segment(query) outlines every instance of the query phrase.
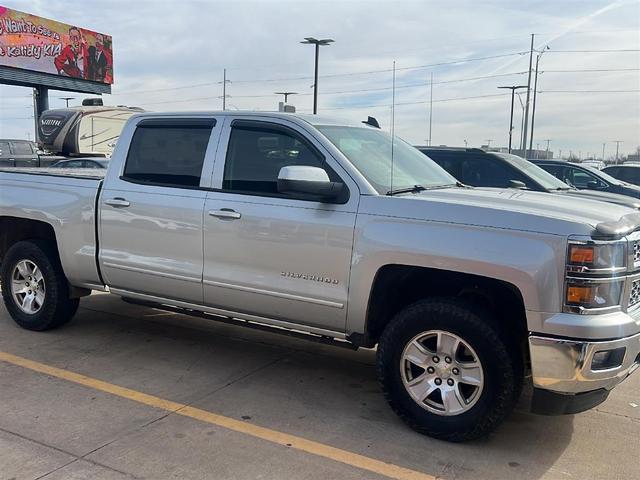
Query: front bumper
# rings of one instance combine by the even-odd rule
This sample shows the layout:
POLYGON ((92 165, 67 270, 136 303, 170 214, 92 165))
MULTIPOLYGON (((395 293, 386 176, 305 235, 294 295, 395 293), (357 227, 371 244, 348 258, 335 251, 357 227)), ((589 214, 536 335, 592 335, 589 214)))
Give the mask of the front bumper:
POLYGON ((531 359, 531 366, 534 388, 565 395, 573 395, 600 390, 609 391, 640 367, 640 333, 620 339, 602 341, 570 339, 532 334, 528 337, 531 359), (615 351, 617 357, 612 360, 611 365, 594 365, 594 355, 599 352, 615 351))

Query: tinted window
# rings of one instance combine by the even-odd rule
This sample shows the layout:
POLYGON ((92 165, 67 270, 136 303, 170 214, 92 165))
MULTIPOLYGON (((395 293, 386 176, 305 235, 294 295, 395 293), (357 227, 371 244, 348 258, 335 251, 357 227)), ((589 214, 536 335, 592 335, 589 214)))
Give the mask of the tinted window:
POLYGON ((254 126, 237 126, 232 129, 227 152, 223 183, 223 189, 269 195, 277 194, 277 178, 282 167, 300 165, 324 168, 330 176, 332 175, 326 167, 320 155, 300 137, 287 129, 277 127, 256 125, 254 126))
POLYGON ((205 155, 211 132, 215 122, 208 119, 174 121, 160 120, 143 121, 139 124, 135 132, 129 149, 123 178, 132 181, 167 185, 184 186, 199 186, 205 155))
POLYGON ((561 180, 565 180, 563 178, 562 166, 552 165, 538 165, 542 168, 557 178, 561 180))
POLYGON ((534 184, 526 177, 512 167, 489 155, 478 154, 465 156, 461 166, 461 175, 459 180, 468 185, 484 187, 495 187, 508 188, 510 180, 523 181, 528 188, 535 188, 534 184))
POLYGON ((75 161, 64 162, 62 166, 64 168, 83 168, 84 164, 84 162, 79 160, 75 160, 75 161))
POLYGON ((30 144, 26 142, 13 142, 12 145, 12 153, 13 153, 17 155, 29 155, 33 154, 33 150, 31 144, 30 144))
POLYGON ((456 153, 428 150, 419 150, 423 153, 453 176, 459 179, 460 175, 460 169, 459 165, 462 159, 460 153, 456 153))

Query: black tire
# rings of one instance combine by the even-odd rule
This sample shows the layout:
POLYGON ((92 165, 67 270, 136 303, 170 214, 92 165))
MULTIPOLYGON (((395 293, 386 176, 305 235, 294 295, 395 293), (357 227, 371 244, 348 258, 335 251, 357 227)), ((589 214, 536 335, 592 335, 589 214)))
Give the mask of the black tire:
POLYGON ((379 342, 377 354, 377 372, 386 398, 392 408, 410 427, 419 432, 438 439, 455 442, 468 441, 486 436, 498 426, 512 410, 518 399, 523 381, 523 366, 522 357, 513 341, 509 340, 507 335, 499 335, 500 329, 495 327, 495 320, 490 313, 455 297, 423 300, 409 306, 396 315, 386 328, 379 342), (433 330, 438 330, 454 334, 472 347, 481 363, 483 374, 483 384, 474 403, 468 402, 469 410, 448 417, 431 411, 414 400, 404 385, 402 369, 402 355, 406 345, 419 334, 433 330))
POLYGON ((56 328, 70 321, 78 309, 79 299, 70 299, 68 283, 61 266, 55 245, 41 240, 31 240, 17 242, 9 249, 3 259, 0 274, 0 278, 2 285, 2 295, 6 308, 16 323, 23 328, 35 331, 42 331, 56 328), (27 260, 36 265, 42 274, 45 287, 44 301, 37 312, 32 314, 24 312, 18 305, 12 294, 11 285, 13 272, 20 260, 27 260))

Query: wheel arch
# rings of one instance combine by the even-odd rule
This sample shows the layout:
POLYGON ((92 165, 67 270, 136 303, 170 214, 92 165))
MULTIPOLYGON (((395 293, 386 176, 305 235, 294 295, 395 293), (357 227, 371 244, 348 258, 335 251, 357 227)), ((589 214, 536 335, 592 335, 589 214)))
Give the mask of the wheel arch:
POLYGON ((373 346, 377 343, 384 329, 401 309, 421 299, 433 297, 458 297, 470 304, 496 313, 496 321, 504 332, 520 343, 526 344, 527 324, 525 305, 522 293, 514 284, 505 281, 476 274, 400 264, 388 264, 379 268, 374 278, 367 305, 364 338, 360 339, 364 345, 373 346))

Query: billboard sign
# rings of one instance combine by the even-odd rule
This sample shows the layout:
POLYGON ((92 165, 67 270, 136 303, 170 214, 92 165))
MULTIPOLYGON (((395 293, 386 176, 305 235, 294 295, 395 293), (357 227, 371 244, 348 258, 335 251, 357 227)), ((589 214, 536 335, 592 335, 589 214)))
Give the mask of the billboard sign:
POLYGON ((113 57, 111 36, 0 6, 0 66, 12 67, 32 72, 36 72, 111 85, 113 81, 113 57))

